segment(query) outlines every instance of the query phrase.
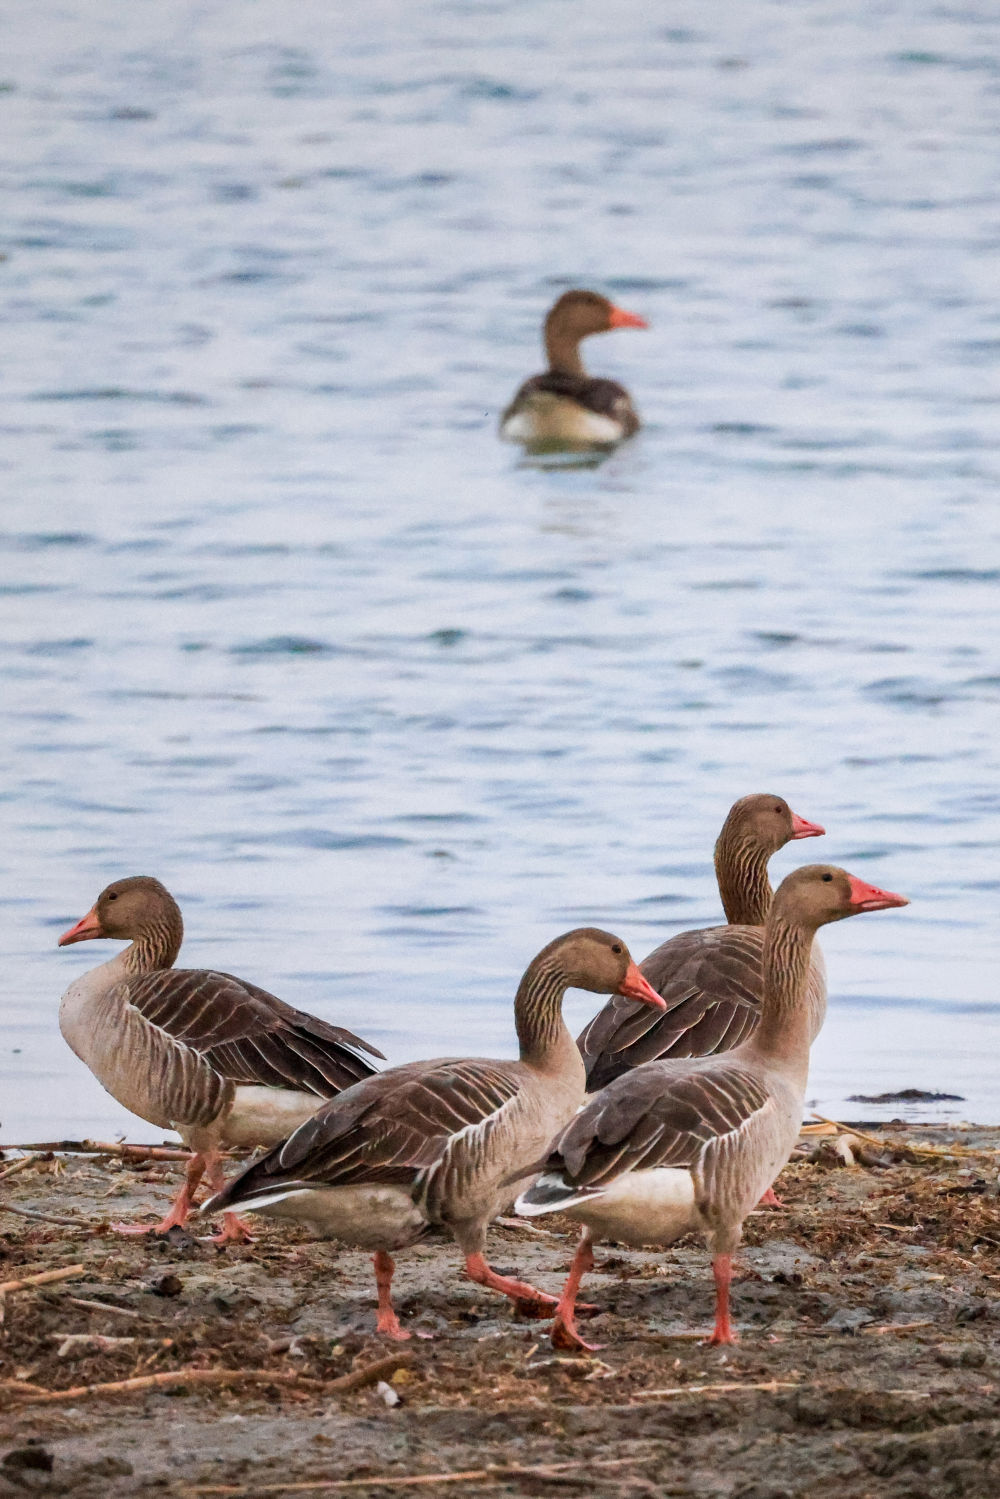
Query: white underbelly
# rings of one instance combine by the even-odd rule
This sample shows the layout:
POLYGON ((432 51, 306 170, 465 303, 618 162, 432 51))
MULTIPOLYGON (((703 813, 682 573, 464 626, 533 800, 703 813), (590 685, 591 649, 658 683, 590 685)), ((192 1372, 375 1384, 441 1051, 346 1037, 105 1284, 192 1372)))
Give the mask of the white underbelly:
POLYGON ((271 1196, 266 1186, 261 1189, 260 1197, 240 1203, 237 1211, 257 1211, 303 1223, 321 1238, 334 1238, 363 1249, 393 1250, 412 1244, 427 1228, 428 1222, 405 1189, 388 1185, 357 1185, 340 1187, 292 1189, 282 1196, 277 1188, 271 1196))
POLYGON ((259 1085, 238 1085, 235 1090, 233 1104, 222 1126, 222 1140, 229 1146, 275 1145, 283 1141, 300 1125, 312 1116, 325 1101, 310 1093, 259 1085))
POLYGON ((616 1240, 633 1246, 669 1244, 701 1225, 695 1204, 694 1183, 689 1171, 677 1168, 656 1168, 625 1173, 598 1195, 584 1199, 565 1209, 567 1215, 587 1225, 596 1237, 616 1240))
POLYGON ((534 442, 543 441, 602 444, 620 442, 624 435, 624 429, 619 421, 588 409, 575 401, 541 391, 529 397, 503 424, 500 435, 507 441, 534 442))

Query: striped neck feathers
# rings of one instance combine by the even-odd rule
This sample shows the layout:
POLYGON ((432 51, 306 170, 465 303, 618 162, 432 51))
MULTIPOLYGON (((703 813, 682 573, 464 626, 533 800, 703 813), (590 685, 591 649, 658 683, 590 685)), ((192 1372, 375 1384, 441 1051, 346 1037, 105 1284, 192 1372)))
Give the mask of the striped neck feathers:
POLYGON ((727 824, 723 828, 715 847, 714 859, 717 881, 727 922, 733 925, 763 926, 767 918, 773 894, 768 875, 769 850, 747 829, 732 828, 727 824))
POLYGON ((519 985, 514 1006, 515 1025, 522 1062, 542 1063, 558 1049, 561 1041, 568 1033, 562 1019, 562 1001, 568 984, 566 975, 550 954, 543 954, 530 965, 519 985))
POLYGON ((812 927, 790 921, 778 913, 772 913, 765 927, 763 962, 763 987, 761 1019, 752 1040, 760 1050, 776 1055, 799 1050, 802 1036, 808 1052, 810 1018, 808 1013, 807 996, 814 931, 812 927))
POLYGON ((175 905, 172 910, 166 907, 147 920, 123 955, 123 962, 127 972, 134 977, 150 972, 171 968, 177 959, 183 939, 183 924, 179 909, 175 905))

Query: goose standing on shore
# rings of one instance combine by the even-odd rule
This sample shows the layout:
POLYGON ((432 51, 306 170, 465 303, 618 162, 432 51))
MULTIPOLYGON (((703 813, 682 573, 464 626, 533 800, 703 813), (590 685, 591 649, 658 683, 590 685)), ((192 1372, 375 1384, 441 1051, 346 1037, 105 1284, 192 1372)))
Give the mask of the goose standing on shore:
POLYGON ((377 1331, 397 1339, 411 1336, 401 1328, 391 1302, 392 1251, 412 1245, 432 1224, 446 1226, 461 1250, 470 1279, 507 1296, 526 1314, 548 1315, 557 1300, 524 1282, 493 1271, 484 1257, 488 1224, 510 1200, 507 1178, 538 1156, 584 1101, 583 1060, 561 1017, 562 999, 567 988, 619 992, 659 1008, 663 1003, 640 974, 623 941, 599 929, 581 927, 548 944, 529 966, 517 991, 514 1008, 519 1060, 447 1059, 409 1063, 368 1078, 325 1105, 284 1144, 250 1165, 201 1210, 260 1211, 307 1222, 317 1232, 373 1251, 378 1300, 377 1331))
POLYGON ((587 376, 578 346, 586 336, 619 328, 647 328, 646 320, 615 305, 599 293, 578 289, 565 292, 550 309, 544 324, 544 341, 549 369, 523 383, 500 419, 500 436, 505 440, 533 445, 604 446, 615 444, 639 431, 640 422, 627 389, 614 380, 587 376))
MULTIPOLYGON (((715 870, 727 925, 682 932, 662 944, 640 964, 641 971, 666 1004, 662 1015, 615 995, 589 1023, 577 1040, 587 1069, 588 1092, 595 1092, 631 1069, 657 1058, 705 1056, 729 1050, 747 1038, 758 1023, 763 985, 764 926, 772 901, 767 862, 786 842, 823 835, 824 828, 795 814, 782 797, 754 793, 735 802, 726 818, 714 850, 715 870)), ((826 1007, 826 973, 820 946, 814 942, 808 985, 812 1040, 822 1027, 826 1007)))
POLYGON ((587 1348, 574 1327, 575 1302, 582 1276, 593 1267, 592 1239, 599 1236, 632 1245, 667 1246, 690 1231, 701 1231, 710 1247, 717 1297, 712 1343, 734 1343, 729 1307, 731 1258, 740 1241, 743 1222, 789 1157, 801 1125, 813 1023, 807 996, 811 945, 819 926, 861 913, 907 905, 906 898, 879 889, 833 866, 815 865, 799 869, 785 879, 774 897, 765 928, 764 985, 760 1020, 750 1037, 735 1049, 718 1056, 649 1062, 623 1075, 591 1099, 556 1139, 546 1159, 531 1163, 529 1174, 543 1172, 517 1200, 516 1211, 527 1217, 558 1211, 582 1223, 581 1237, 555 1317, 552 1336, 557 1347, 587 1348))
MULTIPOLYGON (((259 987, 219 971, 173 969, 183 939, 183 921, 176 901, 157 879, 139 875, 109 884, 88 914, 59 938, 59 947, 97 938, 131 942, 126 950, 74 980, 61 998, 59 1026, 69 1046, 118 1102, 150 1123, 177 1131, 192 1152, 184 1183, 165 1218, 155 1226, 114 1224, 121 1233, 163 1232, 186 1221, 202 1174, 215 1192, 224 1185, 219 1152, 230 1146, 274 1145, 310 1116, 321 1102, 376 1071, 363 1054, 385 1060, 380 1052, 348 1031, 293 1008, 259 987)), ((245 1228, 229 1213, 218 1242, 245 1238, 245 1228)))

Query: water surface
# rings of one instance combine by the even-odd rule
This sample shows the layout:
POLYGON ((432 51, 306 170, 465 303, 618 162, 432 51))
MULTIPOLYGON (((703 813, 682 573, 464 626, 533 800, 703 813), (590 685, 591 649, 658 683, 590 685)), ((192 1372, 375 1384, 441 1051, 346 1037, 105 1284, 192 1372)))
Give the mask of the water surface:
MULTIPOLYGON (((8 13, 0 97, 0 157, 6 194, 0 627, 3 1138, 151 1130, 122 1113, 60 1042, 56 1002, 73 975, 111 952, 104 944, 54 951, 55 938, 116 875, 155 872, 179 897, 188 925, 185 962, 234 970, 367 1036, 396 1060, 450 1051, 510 1053, 512 991, 532 953, 564 928, 594 921, 621 933, 639 957, 677 930, 718 919, 710 849, 730 801, 749 790, 777 791, 830 835, 777 856, 776 875, 815 855, 913 897, 909 910, 847 922, 824 934, 833 1004, 814 1056, 811 1096, 825 1112, 893 1115, 845 1098, 910 1085, 964 1094, 947 1116, 1000 1120, 996 847, 1000 825, 997 478, 1000 22, 992 5, 695 5, 546 0, 339 7, 217 0, 171 7, 44 1, 8 13), (601 289, 652 323, 589 344, 592 368, 628 381, 647 426, 600 468, 538 469, 495 440, 495 419, 519 380, 539 367, 538 324, 555 294, 574 283, 601 289)), ((596 1001, 575 993, 567 1010, 580 1026, 596 1001)))

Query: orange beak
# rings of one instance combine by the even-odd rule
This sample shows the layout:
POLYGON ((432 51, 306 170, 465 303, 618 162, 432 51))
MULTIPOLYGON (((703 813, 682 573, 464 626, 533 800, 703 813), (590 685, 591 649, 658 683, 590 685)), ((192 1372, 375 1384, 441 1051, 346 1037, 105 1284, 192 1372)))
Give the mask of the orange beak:
POLYGON ((873 886, 853 876, 849 876, 851 892, 851 906, 860 911, 872 911, 905 906, 909 904, 908 898, 873 886))
POLYGON ((821 825, 807 821, 793 812, 792 817, 793 827, 792 840, 825 835, 826 830, 821 825))
POLYGON ((642 974, 636 964, 632 961, 619 987, 618 992, 625 997, 640 1001, 660 1010, 666 1010, 665 1001, 652 987, 642 974))
POLYGON ((91 909, 83 918, 60 936, 57 943, 60 947, 87 940, 99 938, 103 935, 98 917, 95 910, 91 909))
POLYGON ((636 314, 616 306, 612 306, 609 317, 609 329, 628 327, 646 329, 649 325, 645 320, 636 314))

